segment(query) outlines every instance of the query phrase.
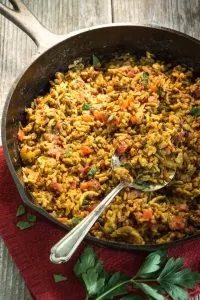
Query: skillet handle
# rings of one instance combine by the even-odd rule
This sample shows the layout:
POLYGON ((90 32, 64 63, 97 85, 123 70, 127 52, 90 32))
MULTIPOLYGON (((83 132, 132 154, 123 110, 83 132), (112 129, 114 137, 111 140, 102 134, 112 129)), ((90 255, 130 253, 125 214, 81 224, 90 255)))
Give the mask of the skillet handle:
POLYGON ((1 3, 0 4, 0 13, 3 15, 30 36, 31 39, 35 42, 39 49, 39 52, 48 48, 52 46, 60 41, 64 40, 67 37, 64 35, 57 35, 47 30, 37 19, 30 11, 21 0, 10 0, 13 6, 13 9, 11 9, 1 3))

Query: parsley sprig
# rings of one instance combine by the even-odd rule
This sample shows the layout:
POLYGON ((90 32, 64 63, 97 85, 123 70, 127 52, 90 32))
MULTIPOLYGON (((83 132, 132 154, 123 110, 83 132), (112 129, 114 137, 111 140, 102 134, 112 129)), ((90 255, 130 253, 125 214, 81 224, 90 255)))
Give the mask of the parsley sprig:
POLYGON ((198 107, 193 107, 190 112, 191 115, 200 116, 200 106, 198 107))
POLYGON ((20 204, 17 209, 16 215, 18 218, 24 216, 26 214, 26 220, 19 220, 16 225, 20 230, 24 230, 29 228, 35 225, 36 221, 36 216, 29 213, 26 213, 26 209, 25 208, 22 204, 20 204))
POLYGON ((189 269, 183 269, 184 262, 182 258, 176 258, 172 257, 168 259, 166 250, 159 250, 149 254, 135 276, 131 277, 119 272, 106 272, 101 261, 96 256, 95 252, 90 248, 85 248, 82 254, 74 267, 74 272, 84 283, 86 290, 86 299, 104 300, 111 299, 116 296, 122 296, 120 300, 140 300, 144 298, 139 295, 135 294, 129 292, 129 287, 132 286, 136 292, 141 291, 151 300, 164 300, 167 295, 171 297, 171 299, 176 300, 180 299, 184 300, 188 300, 188 294, 183 288, 194 289, 196 284, 200 282, 200 274, 189 269))

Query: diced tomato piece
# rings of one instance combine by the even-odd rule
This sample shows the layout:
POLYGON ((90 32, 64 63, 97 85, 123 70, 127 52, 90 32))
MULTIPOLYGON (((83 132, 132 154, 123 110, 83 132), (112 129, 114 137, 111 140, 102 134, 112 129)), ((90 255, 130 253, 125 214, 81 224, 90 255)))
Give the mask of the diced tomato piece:
POLYGON ((60 139, 59 135, 54 135, 53 140, 56 145, 59 144, 60 144, 60 139))
POLYGON ((88 211, 91 212, 95 209, 96 206, 94 205, 92 205, 88 207, 88 211))
POLYGON ((131 115, 130 122, 134 125, 138 123, 138 120, 136 116, 134 114, 132 117, 131 115))
POLYGON ((80 187, 81 190, 83 191, 87 191, 88 189, 88 182, 81 182, 80 187))
POLYGON ((147 209, 149 210, 144 210, 143 215, 143 219, 147 220, 151 220, 153 216, 152 211, 151 209, 147 209))
POLYGON ((150 90, 153 92, 157 91, 157 86, 152 86, 151 85, 150 90))
POLYGON ((74 179, 74 181, 72 181, 71 185, 71 189, 76 189, 77 185, 77 183, 74 179))
POLYGON ((91 166, 86 165, 88 166, 83 167, 82 165, 79 169, 82 175, 84 175, 89 171, 90 167, 91 166))
POLYGON ((97 180, 93 179, 91 180, 86 182, 82 182, 80 185, 80 189, 84 191, 91 190, 93 190, 98 191, 100 188, 100 184, 97 180))
POLYGON ((82 118, 82 120, 86 122, 90 122, 94 121, 94 117, 90 115, 83 115, 82 118))
POLYGON ((23 130, 21 129, 18 130, 17 139, 21 142, 22 142, 25 135, 23 130))
POLYGON ((95 117, 96 120, 100 120, 101 122, 106 123, 106 122, 108 118, 108 114, 104 112, 94 111, 93 112, 93 113, 95 117))
POLYGON ((87 145, 83 145, 80 150, 82 155, 85 156, 89 155, 95 151, 88 146, 87 145))
POLYGON ((55 191, 62 192, 63 191, 63 187, 62 184, 56 182, 52 182, 51 184, 51 188, 55 191))
POLYGON ((182 217, 176 216, 175 216, 170 220, 169 225, 170 229, 173 230, 184 230, 185 228, 185 221, 182 217))
POLYGON ((116 151, 117 155, 119 156, 123 155, 126 151, 128 147, 128 145, 124 142, 120 142, 117 144, 116 151))
POLYGON ((100 168, 103 169, 106 167, 105 162, 106 161, 102 160, 100 162, 100 168))
POLYGON ((128 71, 127 75, 129 78, 133 78, 135 75, 135 73, 133 69, 129 71, 128 71))

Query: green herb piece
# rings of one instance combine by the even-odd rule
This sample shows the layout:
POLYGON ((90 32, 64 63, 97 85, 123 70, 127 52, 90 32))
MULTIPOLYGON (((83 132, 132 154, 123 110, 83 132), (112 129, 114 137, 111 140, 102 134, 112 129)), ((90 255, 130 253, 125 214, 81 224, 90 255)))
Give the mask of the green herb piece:
POLYGON ((91 106, 86 102, 84 102, 82 106, 82 109, 85 110, 90 110, 91 108, 91 106))
POLYGON ((82 206, 88 206, 89 205, 89 201, 86 199, 84 199, 82 203, 82 206))
POLYGON ((66 277, 61 274, 53 274, 53 278, 55 283, 61 282, 62 281, 66 281, 67 279, 67 277, 66 277))
POLYGON ((144 298, 139 295, 135 295, 131 294, 129 295, 123 296, 123 297, 119 299, 121 300, 144 300, 144 298))
POLYGON ((160 294, 154 289, 150 286, 144 283, 136 283, 134 286, 137 288, 141 289, 145 294, 151 297, 151 299, 158 300, 165 300, 164 296, 160 294))
POLYGON ((196 284, 200 279, 200 274, 189 269, 184 269, 170 276, 170 277, 173 281, 173 283, 183 287, 185 287, 189 289, 194 289, 196 284))
POLYGON ((183 258, 171 258, 167 260, 167 252, 163 250, 156 251, 148 255, 136 275, 132 278, 118 272, 114 273, 107 273, 104 269, 101 261, 97 259, 94 251, 90 248, 86 248, 74 267, 75 274, 83 280, 87 291, 87 300, 92 296, 96 300, 103 300, 112 299, 116 296, 125 295, 119 300, 138 300, 143 299, 141 296, 128 293, 128 286, 131 284, 135 288, 144 292, 150 300, 164 300, 167 294, 174 300, 188 300, 188 295, 184 288, 194 289, 196 284, 200 283, 200 273, 193 272, 189 269, 182 269, 183 265, 183 258))
POLYGON ((141 82, 144 84, 148 84, 149 78, 149 74, 147 72, 143 72, 142 78, 141 82))
POLYGON ((21 216, 25 214, 25 207, 21 204, 20 204, 17 209, 16 217, 17 215, 17 217, 21 216))
POLYGON ((151 185, 151 183, 147 182, 136 181, 135 183, 139 185, 140 185, 142 191, 144 191, 150 187, 151 185))
POLYGON ((98 168, 94 166, 94 167, 91 168, 87 173, 88 176, 94 176, 98 170, 98 168))
POLYGON ((70 219, 69 225, 75 226, 82 220, 80 218, 76 217, 74 217, 71 221, 70 219))
POLYGON ((190 112, 191 115, 200 116, 200 107, 193 107, 190 112))
POLYGON ((127 293, 127 291, 124 282, 131 278, 125 275, 118 272, 116 273, 110 273, 106 272, 103 268, 102 262, 96 258, 95 252, 90 248, 85 248, 84 251, 80 257, 74 268, 75 274, 83 280, 87 291, 87 300, 91 296, 95 296, 96 294, 95 300, 106 299, 112 299, 113 296, 127 293))
POLYGON ((101 292, 99 296, 95 299, 97 300, 104 299, 111 299, 116 296, 123 295, 127 294, 127 288, 131 278, 119 272, 115 272, 117 273, 111 273, 110 277, 106 280, 103 288, 100 292, 101 292))
POLYGON ((100 67, 101 65, 99 58, 93 54, 92 57, 92 63, 94 67, 100 67))
POLYGON ((70 149, 66 149, 65 154, 67 155, 65 156, 70 156, 70 149))
POLYGON ((18 221, 17 223, 17 227, 21 229, 19 230, 23 230, 31 227, 35 224, 33 223, 31 223, 26 221, 18 221))
POLYGON ((29 213, 27 213, 27 218, 30 223, 35 223, 36 221, 36 216, 29 213))
POLYGON ((138 277, 143 278, 147 278, 152 276, 152 274, 160 269, 162 264, 166 261, 167 255, 167 251, 163 250, 159 250, 154 252, 153 252, 147 256, 144 262, 140 268, 138 272, 135 277, 136 278, 138 277))

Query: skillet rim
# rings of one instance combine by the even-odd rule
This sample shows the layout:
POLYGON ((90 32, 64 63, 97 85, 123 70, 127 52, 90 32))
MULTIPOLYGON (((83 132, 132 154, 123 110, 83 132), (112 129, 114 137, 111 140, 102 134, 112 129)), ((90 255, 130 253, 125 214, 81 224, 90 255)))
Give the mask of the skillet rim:
MULTIPOLYGON (((6 125, 8 109, 12 98, 13 93, 19 82, 26 72, 40 57, 48 52, 52 48, 57 46, 68 39, 80 34, 90 31, 100 29, 112 27, 127 27, 150 28, 163 31, 164 32, 169 32, 180 37, 183 37, 196 43, 200 45, 200 40, 190 36, 182 32, 169 28, 152 24, 138 24, 130 23, 115 23, 99 25, 74 31, 66 35, 62 35, 60 41, 58 41, 52 45, 33 56, 30 62, 20 73, 14 81, 10 89, 5 102, 3 110, 1 127, 2 139, 2 145, 7 165, 11 174, 15 184, 23 202, 27 205, 41 214, 49 220, 63 228, 68 230, 72 229, 68 226, 60 222, 46 211, 42 208, 36 205, 31 201, 26 193, 25 189, 21 183, 18 177, 13 164, 10 157, 8 148, 7 144, 6 133, 7 126, 6 125)), ((143 251, 150 251, 167 248, 174 246, 177 246, 182 243, 200 238, 200 233, 198 233, 193 235, 174 241, 162 244, 151 244, 137 245, 100 239, 99 239, 90 235, 86 236, 85 240, 101 246, 109 247, 117 249, 143 251)))

